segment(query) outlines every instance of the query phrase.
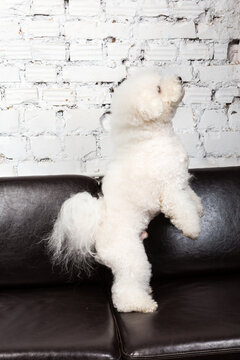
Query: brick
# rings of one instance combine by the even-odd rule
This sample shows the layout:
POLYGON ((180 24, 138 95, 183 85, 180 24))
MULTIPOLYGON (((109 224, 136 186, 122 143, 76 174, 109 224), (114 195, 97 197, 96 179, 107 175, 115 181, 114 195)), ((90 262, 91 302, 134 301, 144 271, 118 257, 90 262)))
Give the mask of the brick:
POLYGON ((29 0, 13 0, 9 1, 1 1, 0 4, 0 13, 3 18, 3 16, 22 15, 27 15, 30 13, 30 9, 31 1, 29 0))
POLYGON ((95 16, 99 14, 100 10, 100 1, 98 0, 80 0, 82 1, 76 0, 69 0, 69 14, 72 16, 95 16))
POLYGON ((238 99, 235 101, 230 105, 228 110, 229 124, 230 129, 233 130, 239 131, 240 129, 240 100, 238 99))
POLYGON ((184 82, 187 82, 192 80, 192 67, 187 65, 166 65, 162 66, 161 65, 161 69, 165 71, 167 74, 171 74, 169 73, 175 74, 181 77, 184 82))
POLYGON ((1 110, 0 113, 0 134, 6 133, 14 133, 18 131, 19 127, 19 113, 17 110, 11 109, 7 109, 9 110, 1 110))
POLYGON ((15 66, 4 65, 0 65, 0 81, 1 83, 12 82, 20 82, 19 69, 15 66))
POLYGON ((220 88, 220 89, 216 91, 215 96, 215 100, 219 103, 230 103, 232 102, 234 97, 240 95, 240 90, 236 87, 228 87, 226 88, 220 88))
POLYGON ((45 65, 32 64, 26 66, 26 73, 25 71, 26 76, 26 80, 30 82, 56 82, 56 68, 55 66, 45 65))
POLYGON ((221 109, 206 109, 203 114, 200 120, 199 125, 199 129, 205 129, 203 130, 210 129, 215 129, 219 130, 225 128, 227 128, 227 117, 225 111, 221 109))
POLYGON ((180 47, 180 56, 182 59, 193 60, 209 59, 212 58, 212 52, 208 45, 200 43, 194 42, 196 43, 182 44, 180 47))
POLYGON ((175 38, 196 38, 195 27, 193 21, 184 22, 178 23, 173 24, 166 21, 160 21, 156 23, 149 23, 149 22, 137 24, 134 36, 138 39, 159 39, 164 38, 168 39, 175 38))
POLYGON ((52 1, 46 0, 33 0, 31 6, 32 14, 45 15, 60 15, 64 14, 64 0, 50 0, 52 1))
POLYGON ((32 45, 32 55, 34 60, 65 60, 65 45, 61 43, 46 43, 36 42, 34 41, 32 45))
POLYGON ((75 44, 71 44, 70 49, 70 59, 71 61, 84 60, 102 60, 103 57, 102 52, 102 45, 100 44, 89 45, 75 44))
POLYGON ((61 145, 60 140, 57 136, 53 136, 43 135, 45 136, 41 136, 31 137, 30 140, 31 151, 34 157, 38 159, 48 158, 53 159, 57 157, 61 151, 61 145))
POLYGON ((194 87, 192 86, 188 88, 185 88, 185 95, 183 99, 183 102, 187 104, 190 103, 209 103, 211 100, 211 91, 209 88, 199 87, 194 87))
POLYGON ((119 39, 125 39, 129 40, 131 28, 129 24, 122 23, 118 23, 107 22, 103 23, 98 23, 98 30, 100 34, 102 37, 103 38, 111 37, 119 39))
POLYGON ((137 5, 137 3, 126 0, 121 1, 117 0, 112 0, 111 2, 107 2, 106 5, 106 14, 112 16, 120 16, 131 17, 136 15, 137 5))
POLYGON ((80 159, 82 158, 89 153, 92 152, 96 151, 96 145, 95 138, 92 136, 78 136, 74 135, 76 136, 66 136, 65 139, 65 152, 66 156, 72 159, 80 159))
MULTIPOLYGON (((163 74, 169 75, 170 74, 175 74, 181 77, 184 82, 187 82, 192 80, 192 67, 189 65, 174 65, 166 64, 168 65, 163 64, 159 69, 159 71, 163 74)), ((145 66, 133 66, 128 69, 128 73, 131 74, 138 72, 142 67, 144 70, 145 66)))
POLYGON ((97 81, 105 82, 121 81, 126 75, 126 71, 124 66, 120 66, 116 68, 109 68, 105 66, 67 66, 63 68, 63 78, 65 81, 78 82, 99 82, 97 81))
POLYGON ((47 18, 47 20, 35 20, 27 19, 24 23, 22 27, 24 37, 50 37, 59 36, 59 24, 52 18, 47 18))
POLYGON ((228 61, 232 64, 239 64, 239 44, 231 43, 230 42, 228 49, 228 55, 227 53, 228 61))
POLYGON ((55 111, 51 110, 34 109, 30 109, 25 111, 25 126, 27 130, 30 134, 40 134, 46 132, 55 132, 56 130, 56 118, 55 111))
POLYGON ((1 163, 0 161, 0 177, 5 177, 16 176, 16 172, 13 164, 9 163, 1 163))
POLYGON ((236 154, 234 155, 239 155, 240 153, 240 148, 239 133, 228 131, 230 132, 209 132, 205 134, 204 139, 204 145, 207 153, 219 156, 227 155, 225 156, 236 154))
POLYGON ((117 23, 108 22, 104 23, 99 22, 77 21, 69 21, 65 23, 65 34, 67 39, 101 39, 109 37, 119 38, 124 39, 128 39, 130 32, 130 28, 129 24, 117 23))
POLYGON ((1 18, 0 21, 0 26, 1 30, 0 35, 0 40, 5 40, 10 39, 8 40, 15 39, 20 39, 21 37, 21 33, 20 28, 19 21, 14 19, 5 19, 1 18))
POLYGON ((226 60, 227 58, 228 43, 224 43, 226 44, 215 44, 214 47, 214 59, 219 60, 226 60))
POLYGON ((174 3, 173 2, 173 6, 172 13, 174 17, 181 18, 195 19, 201 14, 204 12, 204 8, 200 6, 195 2, 197 1, 178 1, 174 3))
POLYGON ((113 146, 110 135, 108 134, 101 136, 101 153, 103 157, 108 158, 111 156, 113 150, 113 146))
POLYGON ((93 85, 92 87, 88 86, 82 86, 77 89, 77 99, 79 103, 86 104, 109 104, 110 102, 110 98, 109 89, 107 88, 101 87, 97 85, 93 85))
POLYGON ((37 89, 33 88, 20 88, 16 89, 12 88, 7 88, 5 91, 5 99, 7 104, 11 105, 25 103, 34 103, 38 102, 38 94, 37 89))
POLYGON ((82 169, 81 164, 79 161, 70 161, 72 160, 65 161, 57 160, 55 161, 42 161, 38 162, 32 161, 25 161, 21 162, 18 166, 18 174, 19 176, 42 175, 47 175, 52 174, 50 175, 72 174, 76 174, 78 175, 82 173, 82 169))
POLYGON ((44 89, 43 92, 43 100, 50 104, 55 105, 71 105, 75 104, 75 91, 71 89, 57 88, 55 89, 44 89))
POLYGON ((99 127, 100 127, 99 119, 103 113, 104 112, 102 109, 86 108, 81 107, 81 108, 76 109, 72 109, 64 111, 65 127, 65 131, 68 132, 76 131, 80 129, 89 130, 93 130, 99 127))
POLYGON ((88 160, 86 163, 86 172, 88 175, 89 176, 96 176, 96 175, 100 176, 105 174, 106 172, 107 166, 109 162, 109 160, 101 158, 95 158, 97 159, 88 160))
POLYGON ((153 17, 161 15, 166 15, 167 17, 170 13, 168 6, 168 4, 166 0, 157 0, 159 1, 151 0, 144 0, 141 4, 140 8, 138 12, 140 16, 144 16, 153 17))
POLYGON ((193 114, 191 109, 186 107, 178 107, 178 108, 175 115, 173 119, 173 124, 174 128, 177 132, 180 130, 188 129, 189 130, 193 130, 194 123, 193 122, 193 114))
POLYGON ((215 21, 214 23, 208 24, 203 23, 199 23, 198 28, 198 35, 199 39, 205 39, 214 40, 227 41, 231 39, 234 39, 239 38, 239 29, 236 21, 236 27, 233 21, 233 26, 230 25, 230 21, 227 17, 224 23, 221 18, 219 21, 215 21))
POLYGON ((107 48, 107 53, 109 58, 114 60, 118 60, 127 59, 128 57, 129 50, 129 46, 128 44, 116 43, 108 43, 107 48))
POLYGON ((181 142, 186 150, 189 156, 198 156, 199 141, 199 137, 197 133, 192 131, 193 132, 183 133, 179 133, 178 136, 180 138, 181 142))
POLYGON ((101 36, 98 31, 97 28, 97 22, 93 21, 92 22, 88 21, 67 21, 64 26, 65 30, 65 35, 67 39, 97 39, 101 38, 101 36))
POLYGON ((0 154, 3 154, 3 156, 9 159, 20 160, 27 158, 26 142, 26 138, 22 137, 10 136, 0 136, 0 154))
POLYGON ((25 40, 21 40, 17 41, 11 41, 7 43, 1 44, 0 51, 0 55, 5 58, 8 59, 18 60, 19 59, 26 60, 30 60, 31 58, 31 48, 29 42, 25 40))
MULTIPOLYGON (((216 27, 214 24, 209 24, 199 23, 198 28, 198 35, 200 39, 207 39, 220 40, 219 38, 220 36, 216 27)), ((224 34, 223 35, 223 39, 221 40, 224 40, 228 39, 228 37, 226 33, 224 34)))
POLYGON ((177 53, 177 49, 175 46, 171 45, 164 46, 157 44, 148 44, 147 48, 145 50, 145 59, 151 61, 156 61, 160 60, 165 61, 172 61, 176 59, 177 53))
POLYGON ((240 65, 220 65, 216 66, 212 65, 213 66, 205 66, 199 67, 199 77, 202 82, 207 82, 211 81, 216 83, 221 82, 223 82, 240 81, 240 65))

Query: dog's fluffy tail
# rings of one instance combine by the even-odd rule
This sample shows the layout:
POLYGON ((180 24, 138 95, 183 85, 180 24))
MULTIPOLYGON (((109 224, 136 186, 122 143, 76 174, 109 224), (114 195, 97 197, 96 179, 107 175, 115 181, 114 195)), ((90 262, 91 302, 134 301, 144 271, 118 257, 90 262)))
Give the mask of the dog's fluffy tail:
POLYGON ((103 198, 97 199, 87 192, 82 192, 74 195, 65 201, 62 206, 59 213, 48 242, 49 249, 53 257, 54 262, 56 262, 65 265, 67 269, 69 264, 75 265, 80 269, 89 270, 91 267, 91 261, 95 255, 95 235, 99 224, 102 218, 104 209, 103 204, 103 198))

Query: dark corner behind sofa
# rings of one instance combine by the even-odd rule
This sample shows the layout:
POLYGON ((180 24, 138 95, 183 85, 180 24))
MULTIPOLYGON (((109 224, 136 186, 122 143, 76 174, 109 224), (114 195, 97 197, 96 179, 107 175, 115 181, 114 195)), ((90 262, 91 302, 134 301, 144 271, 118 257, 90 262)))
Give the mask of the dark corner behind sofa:
POLYGON ((149 226, 149 238, 145 240, 146 251, 153 268, 153 295, 159 306, 158 311, 152 314, 130 313, 117 313, 111 303, 110 293, 111 279, 109 271, 102 266, 96 265, 91 276, 65 273, 61 267, 52 265, 44 240, 51 229, 62 202, 72 194, 81 191, 88 191, 97 196, 101 188, 96 180, 82 176, 59 176, 0 178, 0 359, 110 359, 199 359, 207 360, 240 359, 240 167, 232 168, 206 169, 194 170, 192 185, 203 201, 204 213, 200 238, 196 240, 187 239, 161 214, 154 219, 149 226))

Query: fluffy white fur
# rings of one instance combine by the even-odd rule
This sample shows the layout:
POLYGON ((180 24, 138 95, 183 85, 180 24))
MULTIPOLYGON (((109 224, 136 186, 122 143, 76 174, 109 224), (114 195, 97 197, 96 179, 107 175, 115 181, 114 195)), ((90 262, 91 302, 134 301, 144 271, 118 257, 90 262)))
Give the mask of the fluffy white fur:
POLYGON ((103 196, 98 200, 85 192, 74 195, 64 203, 54 227, 50 242, 50 247, 57 258, 67 259, 71 258, 80 262, 93 256, 100 262, 111 268, 114 278, 112 289, 112 297, 114 305, 118 311, 125 312, 137 311, 144 312, 152 312, 157 309, 157 304, 152 298, 149 284, 151 276, 151 266, 147 259, 142 240, 148 236, 145 231, 151 219, 158 213, 163 212, 171 221, 186 236, 194 239, 198 237, 200 232, 200 217, 202 213, 202 207, 200 199, 189 186, 188 160, 185 150, 174 133, 171 121, 175 113, 176 109, 184 94, 180 78, 174 75, 164 77, 153 71, 147 71, 130 78, 120 85, 113 96, 111 133, 113 144, 113 150, 112 159, 103 181, 103 196))

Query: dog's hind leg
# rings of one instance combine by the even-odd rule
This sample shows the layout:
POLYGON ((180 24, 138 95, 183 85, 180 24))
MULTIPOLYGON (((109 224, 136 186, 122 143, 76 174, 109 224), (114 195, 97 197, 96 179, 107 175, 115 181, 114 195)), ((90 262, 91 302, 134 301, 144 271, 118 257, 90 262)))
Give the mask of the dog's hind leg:
POLYGON ((124 225, 124 224, 121 220, 119 223, 105 229, 102 235, 105 237, 97 241, 96 246, 98 255, 104 264, 111 268, 114 278, 112 289, 112 298, 114 306, 121 312, 130 312, 134 311, 143 312, 154 312, 157 308, 157 303, 154 301, 149 293, 149 284, 151 276, 151 266, 147 258, 143 244, 139 237, 139 232, 135 234, 134 229, 124 225))

